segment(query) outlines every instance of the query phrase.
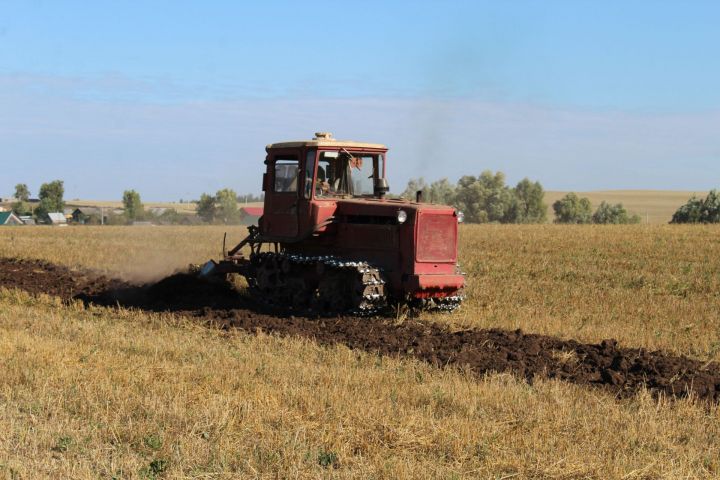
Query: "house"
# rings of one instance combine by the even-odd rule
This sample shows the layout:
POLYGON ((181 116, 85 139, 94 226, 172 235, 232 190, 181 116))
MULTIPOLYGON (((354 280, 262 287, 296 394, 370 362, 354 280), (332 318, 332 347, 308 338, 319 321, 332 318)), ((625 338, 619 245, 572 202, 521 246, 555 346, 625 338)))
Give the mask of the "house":
POLYGON ((263 215, 263 207, 261 206, 253 207, 255 206, 244 206, 239 209, 239 213, 240 223, 244 225, 258 225, 259 218, 263 215))
POLYGON ((22 225, 24 224, 20 218, 12 212, 0 212, 0 226, 9 225, 22 225))
POLYGON ((59 226, 67 226, 67 219, 62 212, 51 212, 47 214, 49 224, 59 226))
POLYGON ((72 217, 72 213, 74 210, 74 208, 72 207, 65 207, 63 210, 63 215, 65 216, 66 220, 67 224, 68 223, 72 222, 73 218, 72 217))
POLYGON ((72 211, 71 216, 73 222, 81 224, 95 224, 104 223, 105 220, 102 209, 97 207, 77 207, 72 211))
POLYGON ((26 225, 36 225, 36 222, 34 218, 30 215, 23 215, 19 216, 20 220, 26 225))

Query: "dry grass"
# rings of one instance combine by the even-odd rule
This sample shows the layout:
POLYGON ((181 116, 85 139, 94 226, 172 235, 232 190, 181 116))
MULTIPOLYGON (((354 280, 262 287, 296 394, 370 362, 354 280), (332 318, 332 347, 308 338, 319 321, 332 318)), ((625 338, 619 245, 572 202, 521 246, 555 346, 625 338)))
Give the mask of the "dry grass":
MULTIPOLYGON (((615 338, 624 344, 720 360, 720 250, 720 226, 645 225, 623 226, 578 226, 536 225, 532 226, 464 225, 461 230, 460 253, 461 265, 468 275, 467 303, 460 312, 451 316, 427 315, 428 319, 449 323, 461 327, 499 327, 555 335, 587 341, 615 338)), ((223 233, 228 232, 228 246, 238 241, 247 233, 246 227, 70 227, 62 229, 47 227, 3 227, 0 231, 0 256, 40 258, 70 266, 83 266, 138 280, 159 278, 173 271, 221 255, 223 233)))
MULTIPOLYGON (((308 340, 219 331, 168 315, 63 305, 50 298, 32 298, 21 292, 0 292, 0 478, 316 478, 714 478, 720 475, 720 411, 685 400, 672 402, 654 400, 644 394, 621 402, 602 392, 553 381, 539 381, 529 386, 505 374, 478 380, 462 371, 437 369, 415 361, 379 357, 338 346, 324 348, 308 340)), ((472 281, 462 313, 431 318, 458 326, 496 326, 590 340, 615 336, 624 344, 662 348, 717 360, 720 252, 718 227, 653 227, 467 226, 462 231, 461 256, 472 281)), ((154 228, 102 227, 94 228, 0 228, 0 256, 41 257, 59 263, 109 269, 127 275, 148 274, 150 258, 164 271, 218 254, 223 228, 154 228)))
POLYGON ((73 226, 63 228, 43 227, 4 227, 0 232, 0 256, 28 258, 40 258, 72 267, 80 266, 114 274, 130 279, 147 280, 162 277, 179 268, 185 268, 188 264, 201 262, 221 256, 223 235, 227 232, 227 245, 239 242, 248 233, 245 226, 207 226, 203 227, 147 226, 128 227, 120 226, 91 227, 73 226))
POLYGON ((717 437, 720 433, 717 409, 707 410, 690 402, 659 403, 644 395, 622 403, 601 393, 555 382, 538 382, 531 387, 503 374, 478 381, 459 372, 438 370, 416 362, 377 357, 341 347, 323 348, 307 341, 215 331, 169 317, 61 306, 49 299, 36 300, 19 293, 3 293, 0 317, 0 355, 5 365, 0 380, 0 472, 10 478, 139 478, 163 468, 167 477, 206 478, 267 477, 280 478, 337 476, 359 478, 496 478, 514 474, 519 478, 644 478, 712 475, 719 467, 717 437))
POLYGON ((463 229, 460 253, 463 269, 467 272, 470 285, 466 307, 455 316, 432 318, 463 326, 515 328, 585 341, 596 342, 606 338, 616 338, 624 345, 666 350, 704 359, 720 359, 720 226, 556 226, 492 226, 467 226, 463 229))

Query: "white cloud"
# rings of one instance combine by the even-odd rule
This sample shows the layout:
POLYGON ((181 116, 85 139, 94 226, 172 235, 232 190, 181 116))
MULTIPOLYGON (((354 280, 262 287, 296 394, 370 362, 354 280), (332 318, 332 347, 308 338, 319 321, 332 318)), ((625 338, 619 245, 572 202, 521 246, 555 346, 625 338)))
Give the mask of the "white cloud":
POLYGON ((240 192, 258 191, 266 143, 308 137, 318 130, 334 131, 336 137, 387 143, 391 148, 388 170, 392 190, 401 191, 409 177, 446 178, 453 180, 464 174, 477 174, 485 169, 503 170, 512 183, 525 176, 540 180, 548 189, 581 189, 642 188, 702 190, 719 186, 720 142, 720 111, 657 114, 561 109, 521 103, 497 103, 468 99, 367 98, 241 99, 188 101, 186 93, 178 93, 176 101, 151 101, 160 87, 152 82, 135 82, 119 77, 89 80, 0 76, 0 162, 3 168, 0 196, 10 193, 15 182, 26 182, 36 192, 41 182, 57 178, 65 179, 68 198, 119 198, 124 188, 137 188, 147 200, 187 198, 228 186, 240 192))

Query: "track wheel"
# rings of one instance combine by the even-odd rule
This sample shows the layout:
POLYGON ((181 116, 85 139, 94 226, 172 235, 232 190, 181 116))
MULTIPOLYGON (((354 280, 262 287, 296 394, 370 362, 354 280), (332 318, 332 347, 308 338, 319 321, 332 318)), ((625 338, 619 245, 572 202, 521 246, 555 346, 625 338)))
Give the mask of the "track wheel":
POLYGON ((320 313, 337 313, 342 312, 348 309, 351 298, 348 286, 348 279, 344 272, 328 272, 319 282, 314 303, 315 309, 320 313))
POLYGON ((301 278, 289 278, 286 285, 289 298, 289 302, 293 308, 300 310, 307 308, 311 300, 311 289, 307 287, 307 282, 301 278))

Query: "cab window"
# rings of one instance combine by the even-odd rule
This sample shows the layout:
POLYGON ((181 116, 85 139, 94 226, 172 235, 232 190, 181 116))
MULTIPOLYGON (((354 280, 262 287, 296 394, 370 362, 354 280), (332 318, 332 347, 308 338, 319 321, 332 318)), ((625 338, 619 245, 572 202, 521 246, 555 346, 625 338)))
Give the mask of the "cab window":
POLYGON ((351 152, 344 149, 338 151, 324 151, 320 153, 317 162, 317 170, 315 186, 315 198, 320 199, 330 199, 338 197, 370 197, 374 195, 374 180, 382 176, 384 159, 382 154, 358 152, 351 152))
POLYGON ((298 159, 294 156, 283 156, 281 157, 276 157, 274 171, 274 191, 278 193, 297 192, 298 186, 298 159))

